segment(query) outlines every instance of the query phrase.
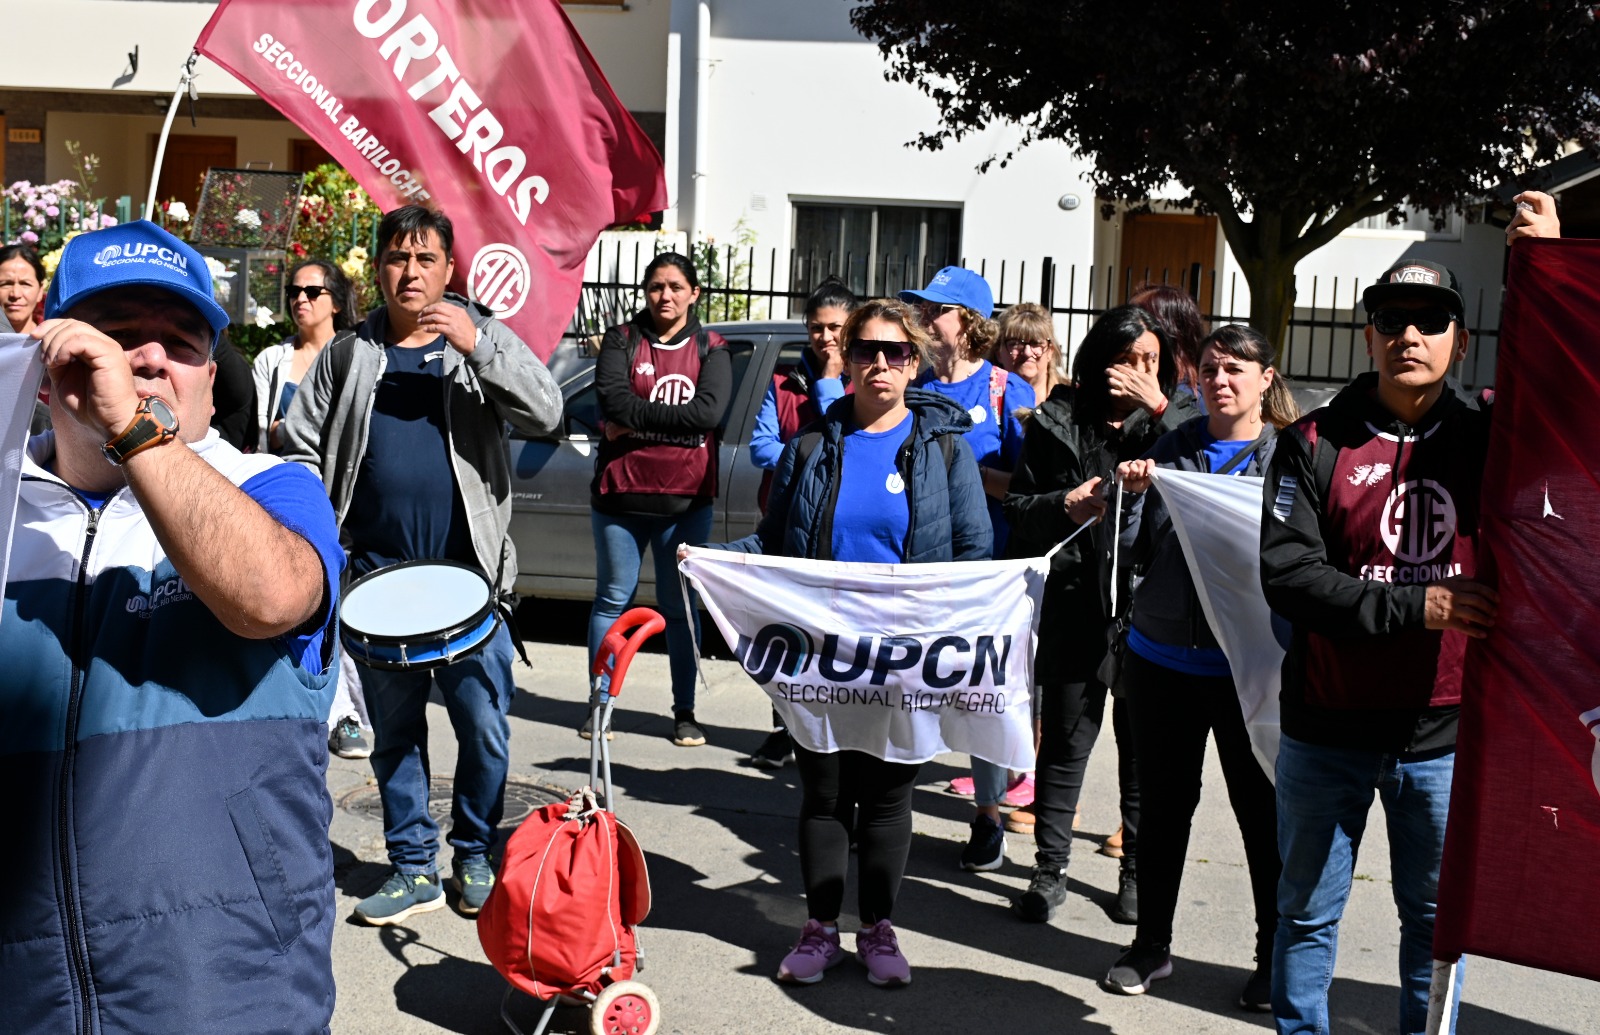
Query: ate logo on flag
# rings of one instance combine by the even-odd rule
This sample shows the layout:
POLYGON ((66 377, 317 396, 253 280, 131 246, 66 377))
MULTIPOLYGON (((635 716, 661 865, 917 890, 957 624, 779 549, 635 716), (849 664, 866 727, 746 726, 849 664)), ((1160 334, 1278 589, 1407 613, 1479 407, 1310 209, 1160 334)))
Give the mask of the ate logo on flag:
POLYGON ((473 258, 468 275, 468 283, 472 296, 494 311, 497 317, 505 320, 519 312, 527 300, 531 281, 531 271, 526 257, 513 245, 495 242, 480 249, 473 258))

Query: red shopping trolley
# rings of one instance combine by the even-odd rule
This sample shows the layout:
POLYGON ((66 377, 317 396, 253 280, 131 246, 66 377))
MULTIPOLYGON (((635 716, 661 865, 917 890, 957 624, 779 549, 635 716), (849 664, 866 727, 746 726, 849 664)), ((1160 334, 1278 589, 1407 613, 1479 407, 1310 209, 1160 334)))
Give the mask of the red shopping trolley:
POLYGON ((549 805, 527 818, 508 841, 496 883, 477 920, 480 941, 490 961, 509 983, 501 1002, 501 1018, 513 1033, 524 1035, 510 1014, 511 999, 519 991, 546 1002, 533 1035, 544 1034, 557 1006, 589 1004, 591 1035, 654 1035, 660 1024, 660 1003, 649 987, 632 978, 645 958, 635 930, 650 911, 651 896, 644 855, 632 833, 614 817, 609 745, 604 735, 630 662, 642 644, 665 628, 665 619, 649 608, 631 608, 606 633, 591 667, 591 752, 589 784, 566 801, 549 805))

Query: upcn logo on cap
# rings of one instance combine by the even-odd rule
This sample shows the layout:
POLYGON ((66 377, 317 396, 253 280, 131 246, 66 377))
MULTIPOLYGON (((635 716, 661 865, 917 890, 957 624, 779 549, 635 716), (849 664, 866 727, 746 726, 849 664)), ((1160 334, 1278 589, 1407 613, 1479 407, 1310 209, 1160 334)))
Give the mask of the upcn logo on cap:
POLYGON ((103 267, 109 265, 115 260, 122 256, 122 246, 115 244, 111 244, 100 250, 92 260, 95 264, 103 267))
POLYGON ((1432 285, 1439 286, 1442 282, 1442 277, 1438 271, 1422 266, 1406 266, 1394 271, 1389 278, 1389 283, 1403 283, 1432 285))

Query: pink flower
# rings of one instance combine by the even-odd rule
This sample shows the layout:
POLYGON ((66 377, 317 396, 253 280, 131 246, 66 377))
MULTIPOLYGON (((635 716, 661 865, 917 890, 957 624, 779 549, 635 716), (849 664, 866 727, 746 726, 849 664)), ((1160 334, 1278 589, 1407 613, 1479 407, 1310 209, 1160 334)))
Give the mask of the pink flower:
POLYGON ((37 244, 40 236, 31 230, 27 230, 20 235, 20 239, 25 242, 31 244, 37 244))

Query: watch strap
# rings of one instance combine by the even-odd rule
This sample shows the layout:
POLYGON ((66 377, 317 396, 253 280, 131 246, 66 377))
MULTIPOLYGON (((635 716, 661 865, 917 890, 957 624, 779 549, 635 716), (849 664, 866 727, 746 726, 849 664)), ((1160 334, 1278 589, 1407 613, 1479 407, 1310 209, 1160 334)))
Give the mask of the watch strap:
POLYGON ((136 409, 135 416, 120 433, 102 446, 102 452, 110 463, 119 466, 136 453, 174 437, 177 429, 163 426, 151 415, 149 398, 141 400, 136 409))

